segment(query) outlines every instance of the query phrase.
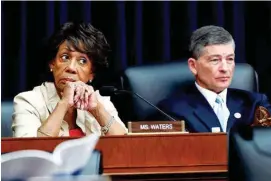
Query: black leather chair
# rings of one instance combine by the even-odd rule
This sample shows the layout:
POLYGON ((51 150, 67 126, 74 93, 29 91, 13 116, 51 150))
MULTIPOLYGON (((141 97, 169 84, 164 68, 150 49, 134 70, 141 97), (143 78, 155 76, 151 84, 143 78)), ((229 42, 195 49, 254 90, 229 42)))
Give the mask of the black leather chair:
POLYGON ((261 127, 257 128, 245 127, 240 127, 231 131, 229 135, 229 150, 228 161, 229 181, 271 181, 271 140, 270 142, 271 134, 271 128, 267 128, 261 127))
POLYGON ((12 132, 11 127, 12 121, 13 105, 13 101, 11 100, 7 100, 5 101, 1 101, 1 137, 12 137, 12 132))
POLYGON ((85 167, 80 174, 81 175, 102 175, 103 173, 103 163, 102 165, 103 161, 102 152, 98 150, 94 150, 90 159, 85 167))
MULTIPOLYGON (((132 91, 137 93, 156 105, 159 102, 168 96, 177 89, 181 86, 194 83, 195 79, 187 64, 187 59, 182 61, 162 64, 149 65, 132 67, 126 69, 124 73, 125 86, 132 91)), ((249 64, 243 63, 237 63, 234 76, 232 83, 230 87, 235 88, 241 89, 245 90, 258 92, 258 78, 257 74, 254 70, 249 64)), ((132 101, 135 117, 134 119, 143 120, 154 113, 155 113, 155 109, 150 106, 138 98, 134 97, 132 101)))

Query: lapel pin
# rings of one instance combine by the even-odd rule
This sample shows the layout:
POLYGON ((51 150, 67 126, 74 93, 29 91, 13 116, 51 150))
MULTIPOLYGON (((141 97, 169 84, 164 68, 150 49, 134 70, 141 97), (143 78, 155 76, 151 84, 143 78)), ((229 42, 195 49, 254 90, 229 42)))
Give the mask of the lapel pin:
POLYGON ((237 112, 237 113, 234 114, 234 117, 238 119, 241 118, 241 114, 237 112))

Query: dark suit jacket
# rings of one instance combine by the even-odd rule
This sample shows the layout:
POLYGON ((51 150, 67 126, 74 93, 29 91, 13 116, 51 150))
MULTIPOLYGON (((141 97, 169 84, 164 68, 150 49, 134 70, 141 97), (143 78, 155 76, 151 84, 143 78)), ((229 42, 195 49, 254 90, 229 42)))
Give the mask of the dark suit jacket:
MULTIPOLYGON (((158 104, 158 107, 173 117, 177 120, 184 120, 186 124, 186 127, 189 132, 211 132, 212 127, 220 127, 220 130, 222 130, 220 123, 215 113, 208 102, 202 94, 198 90, 195 85, 184 88, 181 92, 175 93, 169 98, 164 100, 158 104)), ((271 106, 268 101, 267 97, 264 94, 254 93, 242 90, 228 88, 227 95, 227 106, 230 112, 230 114, 227 125, 227 132, 234 126, 241 124, 247 125, 252 123, 254 119, 254 112, 257 106, 262 106, 266 107, 271 112, 271 106), (239 119, 234 116, 235 113, 239 113, 242 115, 239 119)), ((156 119, 165 120, 160 115, 158 119, 156 115, 156 119)))

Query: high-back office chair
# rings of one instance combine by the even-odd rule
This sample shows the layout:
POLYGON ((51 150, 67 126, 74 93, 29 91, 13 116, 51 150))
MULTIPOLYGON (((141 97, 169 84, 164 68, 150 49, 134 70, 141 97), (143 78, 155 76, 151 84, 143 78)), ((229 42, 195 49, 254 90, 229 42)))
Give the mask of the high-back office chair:
POLYGON ((102 152, 98 150, 94 150, 91 157, 84 168, 80 174, 81 175, 99 175, 103 174, 103 157, 102 152))
POLYGON ((235 130, 231 130, 229 137, 229 150, 228 161, 229 181, 271 181, 271 143, 270 139, 271 135, 271 128, 260 127, 258 128, 245 127, 241 127, 235 130))
MULTIPOLYGON (((187 64, 187 60, 183 61, 163 64, 149 65, 132 67, 125 69, 124 76, 126 80, 126 85, 132 91, 137 93, 142 96, 155 105, 168 96, 177 89, 181 86, 194 83, 195 79, 187 64)), ((236 63, 235 73, 232 81, 231 88, 236 88, 245 90, 258 92, 258 78, 257 74, 254 70, 249 64, 243 63, 236 63)), ((132 101, 134 109, 134 113, 137 120, 144 120, 150 115, 154 114, 156 110, 138 98, 134 97, 132 101)))
POLYGON ((11 127, 12 121, 13 105, 13 101, 11 100, 9 101, 1 101, 1 137, 12 137, 12 132, 11 127))

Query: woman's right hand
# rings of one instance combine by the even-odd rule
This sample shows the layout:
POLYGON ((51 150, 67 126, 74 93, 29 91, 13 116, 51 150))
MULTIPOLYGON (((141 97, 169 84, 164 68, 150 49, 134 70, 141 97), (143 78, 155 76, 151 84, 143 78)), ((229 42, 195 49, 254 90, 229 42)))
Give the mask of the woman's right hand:
POLYGON ((76 84, 73 82, 67 82, 65 87, 64 88, 63 92, 61 94, 62 97, 61 100, 67 102, 69 106, 69 108, 74 106, 74 100, 75 90, 76 84))

